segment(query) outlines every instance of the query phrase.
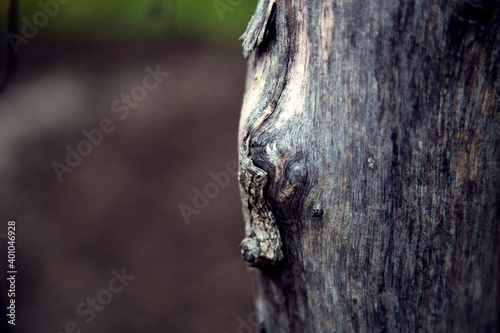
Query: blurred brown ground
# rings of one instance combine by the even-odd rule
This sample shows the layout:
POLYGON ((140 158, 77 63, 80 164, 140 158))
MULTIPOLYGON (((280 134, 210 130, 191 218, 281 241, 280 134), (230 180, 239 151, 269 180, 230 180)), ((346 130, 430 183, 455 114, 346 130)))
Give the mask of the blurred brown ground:
MULTIPOLYGON (((238 246, 244 231, 236 177, 187 225, 178 209, 180 202, 192 206, 193 188, 202 189, 211 179, 208 173, 224 170, 228 161, 236 159, 236 133, 244 85, 245 63, 239 48, 220 49, 195 43, 137 44, 63 42, 34 40, 23 46, 16 78, 0 98, 0 214, 0 233, 5 233, 9 219, 17 221, 17 313, 14 333, 37 332, 63 332, 66 322, 75 321, 84 332, 236 332, 241 318, 246 319, 253 310, 251 278, 239 256, 238 246), (97 128, 100 119, 111 118, 116 127, 71 174, 64 174, 64 181, 60 184, 50 164, 54 161, 64 163, 66 144, 74 148, 84 138, 81 131, 97 128), (122 121, 110 109, 111 102, 141 83, 148 65, 155 69, 157 64, 171 75, 122 121), (108 286, 112 269, 122 270, 137 277, 88 324, 75 312, 78 305, 108 286)), ((6 241, 1 238, 0 249, 4 259, 0 261, 1 277, 6 273, 6 241)), ((1 284, 4 301, 6 284, 3 277, 1 284)))

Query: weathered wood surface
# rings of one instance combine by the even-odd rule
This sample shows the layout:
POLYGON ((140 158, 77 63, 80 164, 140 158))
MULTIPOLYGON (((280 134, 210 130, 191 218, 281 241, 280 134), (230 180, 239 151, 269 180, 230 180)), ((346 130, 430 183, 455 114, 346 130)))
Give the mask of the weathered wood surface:
POLYGON ((242 245, 243 256, 255 268, 256 302, 266 332, 379 332, 432 331, 493 332, 499 329, 499 284, 500 92, 500 7, 498 1, 440 1, 436 0, 392 1, 261 0, 244 37, 244 54, 248 56, 248 73, 239 131, 240 178, 247 237, 242 245))

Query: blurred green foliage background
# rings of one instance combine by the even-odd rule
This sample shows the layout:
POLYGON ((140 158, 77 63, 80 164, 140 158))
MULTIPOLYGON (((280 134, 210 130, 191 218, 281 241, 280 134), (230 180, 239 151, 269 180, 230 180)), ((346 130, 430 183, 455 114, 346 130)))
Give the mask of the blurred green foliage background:
MULTIPOLYGON (((43 8, 54 8, 54 2, 59 5, 59 10, 48 22, 40 31, 44 36, 101 39, 157 39, 185 37, 200 39, 217 42, 239 43, 238 39, 243 33, 256 7, 257 0, 64 0, 65 4, 60 4, 55 0, 19 0, 19 27, 22 28, 24 19, 33 22, 33 17, 38 12, 47 10, 43 8)), ((6 17, 7 3, 11 0, 2 0, 3 4, 0 8, 1 21, 6 17)))

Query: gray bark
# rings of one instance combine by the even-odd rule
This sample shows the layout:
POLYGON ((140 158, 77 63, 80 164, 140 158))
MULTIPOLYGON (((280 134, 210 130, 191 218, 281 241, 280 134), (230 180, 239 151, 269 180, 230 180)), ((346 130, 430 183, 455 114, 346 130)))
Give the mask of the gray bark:
POLYGON ((240 181, 247 236, 241 246, 243 258, 254 268, 256 305, 266 332, 379 332, 432 331, 495 332, 499 330, 500 249, 499 245, 500 125, 500 7, 498 1, 473 1, 415 0, 395 1, 261 0, 243 38, 244 53, 248 58, 248 72, 239 130, 240 181))

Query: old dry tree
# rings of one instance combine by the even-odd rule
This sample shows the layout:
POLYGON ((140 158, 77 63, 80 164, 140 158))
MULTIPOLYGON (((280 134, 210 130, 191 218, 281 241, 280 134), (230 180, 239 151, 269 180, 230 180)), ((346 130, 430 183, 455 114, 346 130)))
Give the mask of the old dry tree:
POLYGON ((242 256, 254 268, 256 304, 265 332, 374 332, 436 331, 493 332, 499 328, 499 247, 500 78, 500 7, 498 1, 386 0, 261 0, 243 38, 244 54, 248 59, 248 71, 239 129, 239 176, 247 234, 241 245, 242 256))

